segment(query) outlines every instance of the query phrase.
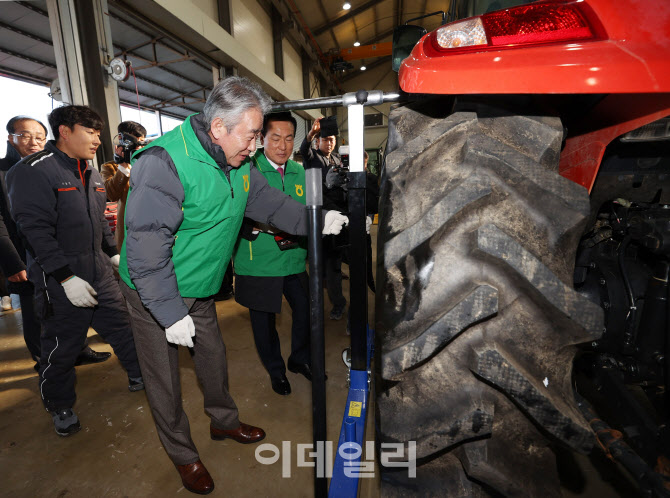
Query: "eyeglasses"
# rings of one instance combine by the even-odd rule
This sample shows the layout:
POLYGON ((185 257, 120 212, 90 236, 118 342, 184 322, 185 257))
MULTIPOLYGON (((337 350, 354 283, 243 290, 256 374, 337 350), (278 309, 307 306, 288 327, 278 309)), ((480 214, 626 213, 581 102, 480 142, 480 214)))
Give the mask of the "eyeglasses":
POLYGON ((17 134, 12 133, 11 135, 17 137, 22 141, 25 142, 29 142, 33 140, 33 139, 39 144, 44 144, 47 140, 47 138, 42 136, 35 136, 29 133, 25 133, 17 134))

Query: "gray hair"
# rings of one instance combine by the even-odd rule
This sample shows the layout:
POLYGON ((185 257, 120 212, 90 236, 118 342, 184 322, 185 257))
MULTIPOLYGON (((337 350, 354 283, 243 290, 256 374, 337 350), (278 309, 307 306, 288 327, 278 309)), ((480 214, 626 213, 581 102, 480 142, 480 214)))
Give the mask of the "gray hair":
POLYGON ((271 99, 265 92, 260 85, 244 77, 232 76, 220 81, 211 92, 204 106, 203 113, 210 127, 214 119, 221 118, 229 133, 239 122, 242 115, 250 109, 256 108, 264 115, 270 111, 271 99))

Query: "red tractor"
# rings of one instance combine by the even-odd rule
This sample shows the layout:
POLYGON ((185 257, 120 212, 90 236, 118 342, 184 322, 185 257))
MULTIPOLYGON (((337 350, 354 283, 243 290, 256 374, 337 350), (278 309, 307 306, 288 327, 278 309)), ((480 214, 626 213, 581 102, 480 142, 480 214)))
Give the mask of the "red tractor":
POLYGON ((670 270, 670 71, 670 1, 600 0, 522 2, 511 0, 452 0, 447 24, 425 35, 417 26, 403 26, 396 32, 394 60, 400 62, 399 83, 409 102, 395 107, 391 114, 380 205, 376 334, 376 415, 378 443, 416 442, 417 478, 409 477, 405 469, 384 469, 382 496, 561 496, 555 456, 558 447, 589 453, 600 435, 601 446, 622 461, 646 497, 667 493, 669 397, 666 392, 670 371, 668 285, 670 270), (402 45, 414 47, 403 54, 402 45))

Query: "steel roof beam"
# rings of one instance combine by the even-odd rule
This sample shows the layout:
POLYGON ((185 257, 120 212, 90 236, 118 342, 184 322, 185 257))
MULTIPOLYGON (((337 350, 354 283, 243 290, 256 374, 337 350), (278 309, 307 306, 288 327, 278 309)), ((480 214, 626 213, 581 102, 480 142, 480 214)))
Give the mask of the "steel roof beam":
MULTIPOLYGON (((182 60, 173 60, 168 62, 152 64, 152 66, 158 67, 162 70, 176 77, 178 77, 192 84, 197 85, 202 85, 202 83, 189 78, 188 77, 164 67, 161 65, 175 62, 179 62, 182 60)), ((115 47, 121 50, 120 55, 126 54, 130 56, 141 60, 147 62, 151 63, 155 62, 145 58, 134 52, 129 49, 124 49, 120 44, 114 43, 115 47)), ((143 69, 147 66, 142 66, 134 69, 143 69)), ((211 68, 208 69, 211 71, 211 68)))
POLYGON ((0 52, 4 53, 11 56, 25 60, 31 62, 47 67, 54 69, 58 69, 57 68, 56 64, 55 64, 30 57, 4 48, 0 46, 0 52))
POLYGON ((34 40, 47 45, 53 46, 53 41, 45 39, 31 33, 26 32, 21 29, 14 26, 10 25, 0 22, 0 28, 3 28, 34 40))
MULTIPOLYGON (((152 95, 141 92, 139 92, 139 96, 153 100, 159 103, 164 99, 152 95)), ((186 103, 172 105, 175 107, 181 107, 192 113, 200 111, 187 106, 186 103)), ((120 85, 117 87, 121 90, 137 95, 137 94, 134 88, 126 88, 120 85)), ((157 104, 150 105, 146 104, 145 107, 150 108, 156 110, 157 108, 153 107, 157 104)), ((131 103, 132 107, 137 107, 137 102, 131 103)), ((142 104, 139 105, 142 107, 142 104)))
MULTIPOLYGON (((209 57, 185 42, 179 40, 162 28, 152 24, 151 27, 167 38, 180 45, 186 50, 195 54, 203 61, 209 62, 210 66, 203 64, 198 61, 193 61, 207 71, 211 71, 211 66, 218 67, 220 64, 215 60, 209 57)), ((146 21, 121 0, 111 0, 110 4, 121 10, 127 15, 140 23, 146 23, 146 21)), ((110 11, 109 15, 120 22, 132 28, 138 32, 150 38, 156 37, 150 34, 110 11)), ((160 45, 171 50, 176 51, 173 47, 161 42, 156 42, 160 45)))
MULTIPOLYGON (((161 109, 155 108, 149 105, 141 105, 140 107, 144 110, 150 111, 154 112, 159 111, 162 115, 183 120, 185 117, 181 115, 175 113, 165 112, 161 109)), ((137 108, 137 103, 125 100, 120 100, 120 103, 128 107, 137 108)))
MULTIPOLYGON (((154 65, 163 71, 174 76, 182 79, 194 85, 202 86, 202 82, 196 81, 181 74, 161 66, 158 64, 154 65)), ((150 63, 154 62, 139 55, 127 49, 116 43, 114 43, 114 46, 122 51, 121 54, 126 54, 130 56, 141 60, 150 63)), ((181 93, 181 90, 173 90, 177 93, 181 93)), ((174 60, 170 62, 178 62, 180 61, 174 60)), ((170 89, 169 87, 165 87, 166 89, 170 89)), ((151 79, 146 81, 151 82, 151 79)), ((139 66, 143 69, 145 67, 139 66)), ((136 77, 139 79, 141 77, 136 77)), ((208 69, 211 71, 211 68, 208 69)))
POLYGON ((16 77, 21 80, 29 81, 34 83, 45 84, 47 87, 52 81, 42 78, 41 78, 32 74, 21 71, 14 69, 9 68, 5 66, 0 66, 0 74, 5 73, 16 77))
POLYGON ((16 3, 21 5, 26 8, 35 12, 43 16, 48 18, 48 13, 45 11, 35 6, 34 6, 33 2, 23 1, 17 1, 16 3))
POLYGON ((348 13, 341 16, 332 20, 328 20, 325 24, 317 28, 313 32, 314 36, 318 36, 328 30, 347 21, 357 15, 373 7, 379 3, 384 0, 371 0, 367 2, 354 9, 351 9, 348 13))
MULTIPOLYGON (((371 70, 385 63, 389 64, 390 68, 391 56, 379 57, 376 61, 375 61, 370 64, 366 65, 366 71, 371 70)), ((354 70, 348 74, 341 77, 341 81, 344 82, 352 79, 362 74, 361 70, 354 70)))

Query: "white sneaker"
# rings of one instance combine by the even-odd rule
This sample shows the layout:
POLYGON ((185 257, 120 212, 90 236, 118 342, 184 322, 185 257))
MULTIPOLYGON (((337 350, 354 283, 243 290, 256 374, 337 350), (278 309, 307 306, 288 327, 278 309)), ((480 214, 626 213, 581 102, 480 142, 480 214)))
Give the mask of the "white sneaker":
POLYGON ((11 296, 3 296, 1 300, 1 304, 0 304, 2 311, 7 311, 12 310, 11 296))

